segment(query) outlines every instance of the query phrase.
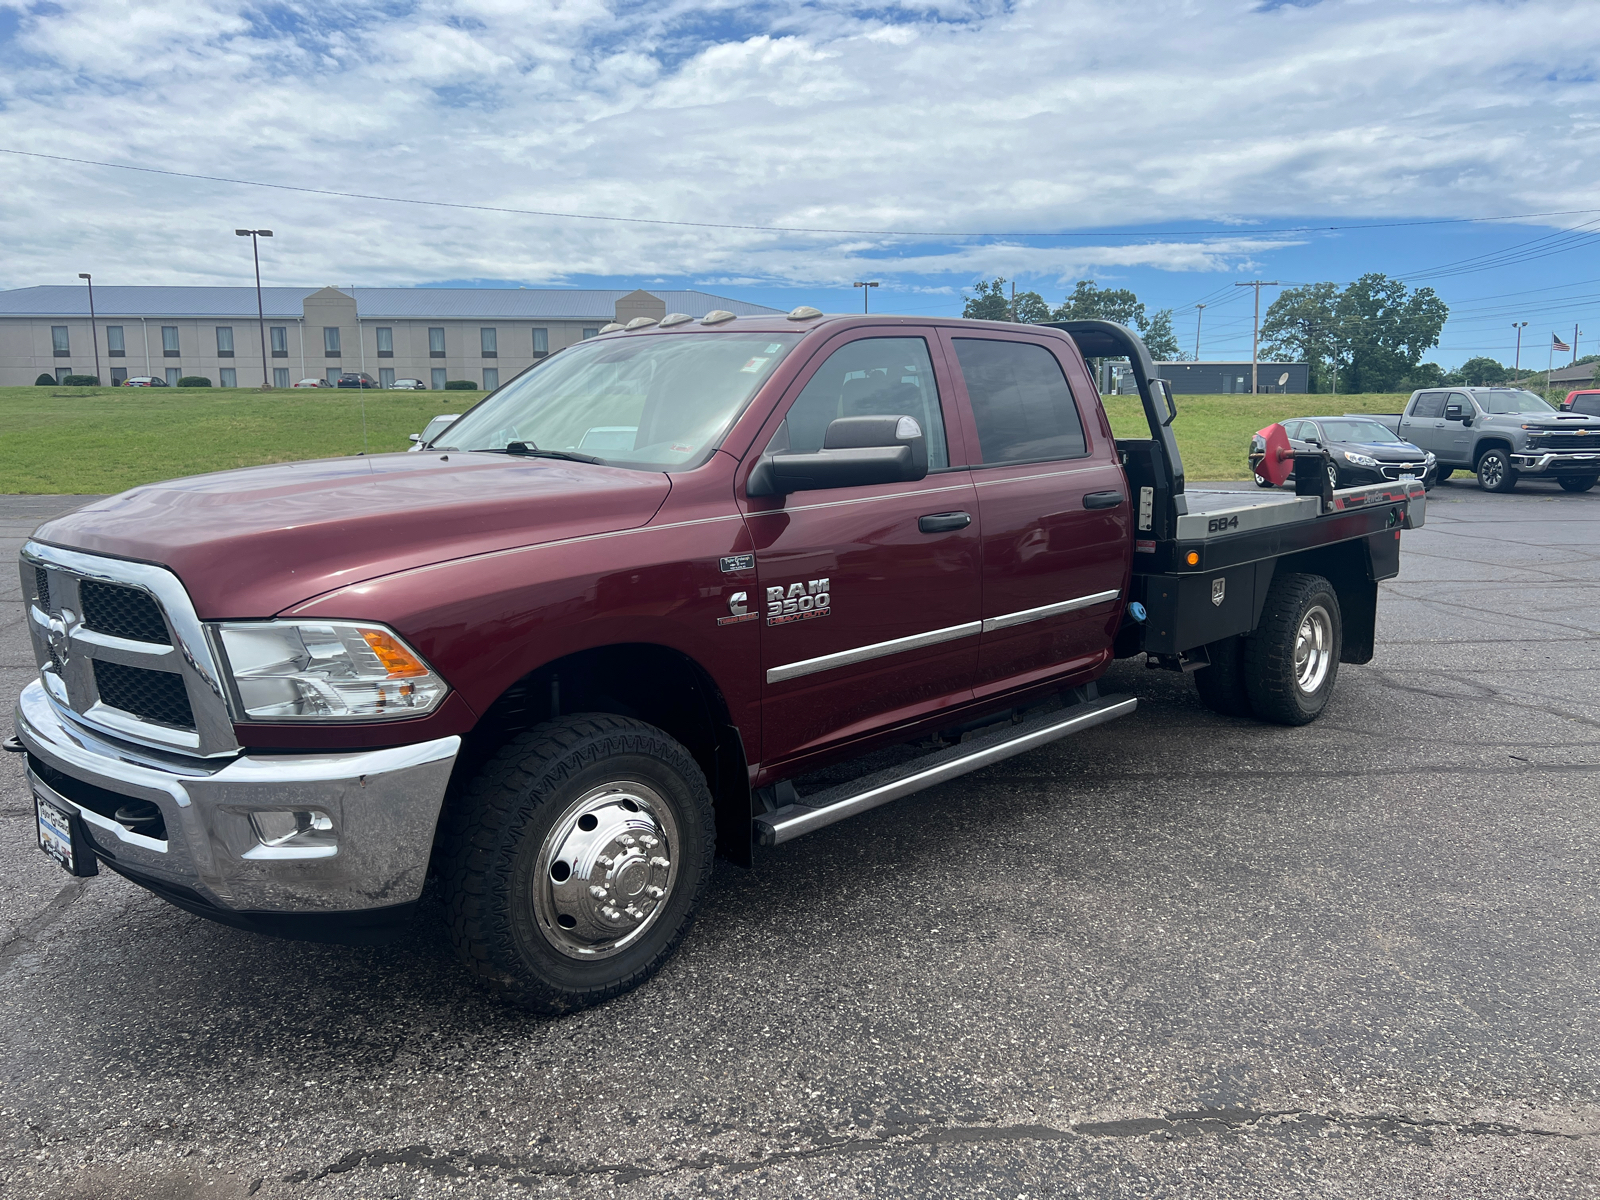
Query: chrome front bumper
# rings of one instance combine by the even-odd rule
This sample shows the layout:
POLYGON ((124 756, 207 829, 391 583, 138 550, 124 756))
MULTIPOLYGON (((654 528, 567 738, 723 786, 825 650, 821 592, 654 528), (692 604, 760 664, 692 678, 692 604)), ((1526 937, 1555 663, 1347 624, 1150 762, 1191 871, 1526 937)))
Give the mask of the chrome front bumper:
POLYGON ((1510 455, 1513 469, 1525 473, 1541 473, 1556 470, 1570 471, 1577 474, 1588 469, 1600 474, 1600 452, 1578 452, 1543 451, 1535 453, 1518 453, 1510 455))
POLYGON ((453 736, 399 748, 340 753, 246 754, 220 761, 161 754, 105 738, 64 717, 37 680, 24 689, 15 712, 16 734, 30 755, 67 778, 54 788, 29 768, 30 784, 82 819, 97 850, 116 869, 157 888, 194 893, 201 902, 232 913, 333 914, 394 907, 417 899, 426 875, 436 824, 461 738, 453 736), (63 793, 78 792, 90 805, 109 807, 72 782, 157 805, 165 824, 166 840, 144 836, 63 793), (332 827, 301 845, 265 845, 250 820, 250 813, 300 811, 326 815, 332 827))

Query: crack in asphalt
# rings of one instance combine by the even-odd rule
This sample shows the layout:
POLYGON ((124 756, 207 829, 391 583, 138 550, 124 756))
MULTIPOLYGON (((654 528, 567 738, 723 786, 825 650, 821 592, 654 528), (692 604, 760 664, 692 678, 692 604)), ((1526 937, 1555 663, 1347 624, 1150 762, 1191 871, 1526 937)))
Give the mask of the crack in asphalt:
POLYGON ((1040 1124, 1000 1126, 949 1125, 907 1135, 897 1132, 908 1125, 890 1123, 882 1136, 834 1138, 811 1146, 773 1152, 760 1158, 729 1158, 703 1153, 695 1158, 656 1167, 616 1163, 591 1164, 549 1163, 532 1158, 458 1149, 436 1150, 425 1143, 388 1150, 354 1150, 315 1173, 301 1170, 283 1178, 286 1183, 316 1182, 330 1176, 393 1165, 412 1167, 442 1178, 465 1178, 483 1169, 518 1172, 505 1176, 507 1182, 531 1185, 546 1180, 605 1176, 620 1184, 689 1171, 752 1172, 788 1162, 923 1146, 1143 1138, 1164 1140, 1254 1132, 1274 1135, 1325 1136, 1335 1133, 1389 1137, 1415 1143, 1427 1143, 1436 1132, 1471 1137, 1524 1137, 1571 1140, 1594 1136, 1490 1121, 1462 1122, 1397 1114, 1356 1114, 1298 1109, 1263 1111, 1232 1108, 1169 1113, 1161 1116, 1084 1123, 1061 1128, 1040 1124))
POLYGON ((75 878, 63 886, 45 908, 0 945, 0 972, 27 949, 34 944, 38 937, 65 914, 67 910, 83 893, 89 882, 87 878, 75 878))
POLYGON ((1376 669, 1371 672, 1380 685, 1395 691, 1446 701, 1477 700, 1525 711, 1536 712, 1568 720, 1600 730, 1600 720, 1550 705, 1524 702, 1512 698, 1500 690, 1454 672, 1436 670, 1435 675, 1466 688, 1471 694, 1467 697, 1446 695, 1433 688, 1407 684, 1399 681, 1388 670, 1376 669))

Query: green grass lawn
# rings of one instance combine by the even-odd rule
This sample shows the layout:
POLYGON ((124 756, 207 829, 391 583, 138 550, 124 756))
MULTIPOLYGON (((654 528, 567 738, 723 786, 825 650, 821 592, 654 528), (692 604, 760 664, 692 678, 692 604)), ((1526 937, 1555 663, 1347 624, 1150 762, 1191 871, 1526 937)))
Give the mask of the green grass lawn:
MULTIPOLYGON (((1308 395, 1197 395, 1176 397, 1178 415, 1173 427, 1188 479, 1213 481, 1242 480, 1252 478, 1246 461, 1251 434, 1272 422, 1302 416, 1330 415, 1351 412, 1398 413, 1410 397, 1406 394, 1308 395)), ((1106 396, 1103 400, 1115 434, 1126 437, 1148 436, 1148 428, 1137 396, 1106 396)))
POLYGON ((174 477, 275 462, 362 453, 364 397, 367 448, 374 453, 406 449, 409 434, 420 431, 430 418, 442 412, 461 412, 486 394, 480 391, 362 391, 351 389, 220 389, 0 387, 0 493, 114 493, 141 484, 174 477))
MULTIPOLYGON (((353 390, 164 389, 0 387, 0 493, 111 493, 161 479, 258 464, 361 453, 363 393, 353 390)), ((1250 434, 1270 422, 1294 416, 1350 411, 1395 412, 1405 403, 1402 395, 1216 395, 1179 397, 1175 432, 1190 480, 1248 479, 1246 456, 1250 434)), ((366 446, 373 453, 406 449, 408 436, 440 412, 460 412, 482 397, 483 392, 365 392, 366 446)), ((1117 396, 1104 399, 1115 431, 1123 437, 1147 433, 1136 396, 1117 396)))

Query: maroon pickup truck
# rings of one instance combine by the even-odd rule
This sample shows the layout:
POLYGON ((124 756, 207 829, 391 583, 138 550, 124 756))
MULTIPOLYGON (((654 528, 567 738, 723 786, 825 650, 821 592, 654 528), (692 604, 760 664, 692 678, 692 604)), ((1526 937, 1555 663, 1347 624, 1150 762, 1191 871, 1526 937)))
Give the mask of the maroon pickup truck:
POLYGON ((1194 674, 1203 700, 1218 712, 1298 725, 1317 716, 1341 663, 1371 659, 1378 581, 1397 572, 1400 531, 1423 519, 1420 483, 1329 491, 1319 470, 1294 494, 1187 492, 1172 430, 1174 398, 1131 332, 1104 322, 1043 326, 887 317, 829 317, 802 307, 785 318, 640 319, 531 367, 446 428, 421 452, 265 466, 141 487, 44 524, 22 550, 22 587, 40 675, 21 695, 9 749, 26 753, 41 847, 77 876, 113 869, 189 911, 241 927, 321 940, 379 940, 404 928, 431 872, 437 876, 454 941, 467 967, 515 1002, 550 1013, 596 1002, 646 980, 687 932, 718 852, 734 864, 816 828, 1133 711, 1134 697, 1100 695, 1095 683, 1119 655, 1194 674), (1085 358, 1129 358, 1150 436, 1114 440, 1085 358), (841 763, 866 764, 842 784, 841 763))

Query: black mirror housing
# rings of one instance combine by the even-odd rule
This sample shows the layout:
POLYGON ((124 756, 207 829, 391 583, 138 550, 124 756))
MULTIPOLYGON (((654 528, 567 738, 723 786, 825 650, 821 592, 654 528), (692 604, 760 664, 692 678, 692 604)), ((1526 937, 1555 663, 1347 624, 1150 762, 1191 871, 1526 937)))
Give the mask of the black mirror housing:
POLYGON ((839 418, 829 423, 821 450, 811 453, 771 452, 763 455, 747 481, 746 493, 752 497, 884 483, 918 481, 926 476, 928 467, 925 435, 916 419, 902 415, 839 418))

